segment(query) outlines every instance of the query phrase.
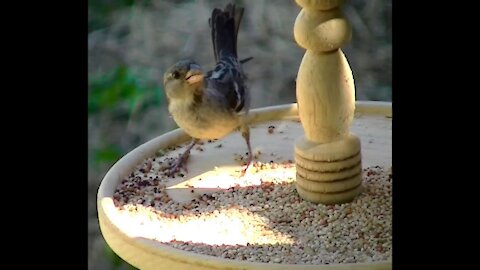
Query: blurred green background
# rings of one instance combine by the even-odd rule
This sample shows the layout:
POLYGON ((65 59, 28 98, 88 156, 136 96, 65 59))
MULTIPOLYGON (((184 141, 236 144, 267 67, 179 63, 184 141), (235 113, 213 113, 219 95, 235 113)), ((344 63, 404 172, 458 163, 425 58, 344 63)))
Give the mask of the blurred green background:
MULTIPOLYGON (((168 115, 162 84, 162 75, 166 68, 180 59, 193 58, 207 68, 214 66, 208 20, 213 7, 224 7, 228 1, 184 0, 89 0, 88 5, 88 210, 88 269, 133 269, 114 254, 105 243, 99 231, 96 208, 96 194, 100 181, 112 164, 122 156, 139 145, 177 126, 168 115)), ((246 8, 239 34, 238 53, 241 58, 253 56, 254 60, 245 65, 251 91, 253 108, 295 102, 295 79, 304 50, 295 44, 292 31, 295 19, 300 9, 293 0, 274 1, 258 0, 233 1, 246 8)), ((357 100, 372 100, 391 101, 392 62, 392 46, 391 23, 392 5, 391 0, 348 0, 342 9, 353 27, 352 41, 343 48, 351 67, 355 80, 357 100)))

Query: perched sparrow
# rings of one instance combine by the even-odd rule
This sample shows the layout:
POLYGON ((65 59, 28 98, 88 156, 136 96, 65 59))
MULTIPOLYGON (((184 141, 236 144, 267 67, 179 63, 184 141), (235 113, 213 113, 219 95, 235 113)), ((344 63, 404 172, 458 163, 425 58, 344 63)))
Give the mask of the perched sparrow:
POLYGON ((171 175, 180 169, 185 163, 193 146, 201 139, 216 139, 221 138, 236 130, 240 130, 242 135, 246 142, 249 155, 246 168, 241 171, 243 176, 253 160, 249 136, 249 127, 246 121, 250 103, 250 98, 248 90, 245 84, 245 77, 241 65, 252 58, 239 61, 237 57, 237 36, 244 9, 236 7, 229 3, 224 10, 215 8, 209 20, 216 64, 212 70, 205 73, 199 65, 192 60, 182 60, 170 67, 164 75, 164 86, 168 102, 168 110, 177 124, 188 134, 193 138, 191 143, 180 157, 173 165, 170 171, 171 175))

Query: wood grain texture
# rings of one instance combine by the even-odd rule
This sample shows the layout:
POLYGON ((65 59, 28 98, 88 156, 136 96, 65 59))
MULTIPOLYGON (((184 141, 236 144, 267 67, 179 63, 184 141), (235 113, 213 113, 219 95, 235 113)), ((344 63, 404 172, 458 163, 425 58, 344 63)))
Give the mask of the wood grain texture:
POLYGON ((346 44, 351 38, 351 28, 341 11, 341 1, 318 0, 320 1, 297 1, 303 8, 297 17, 294 27, 294 36, 297 43, 307 50, 300 65, 297 78, 296 91, 299 113, 306 136, 299 138, 295 143, 296 156, 302 157, 301 162, 306 160, 310 166, 306 167, 297 166, 297 191, 302 198, 311 202, 327 204, 349 202, 362 191, 360 187, 351 191, 352 186, 348 184, 335 185, 322 183, 326 181, 336 181, 359 175, 361 179, 362 164, 360 160, 353 168, 349 159, 360 153, 361 146, 359 138, 349 131, 354 115, 355 105, 355 87, 352 73, 347 60, 340 47, 346 44), (339 167, 338 171, 326 172, 318 161, 330 162, 335 161, 339 167), (328 194, 318 192, 335 189, 336 193, 328 194), (311 167, 316 165, 320 167, 311 167))

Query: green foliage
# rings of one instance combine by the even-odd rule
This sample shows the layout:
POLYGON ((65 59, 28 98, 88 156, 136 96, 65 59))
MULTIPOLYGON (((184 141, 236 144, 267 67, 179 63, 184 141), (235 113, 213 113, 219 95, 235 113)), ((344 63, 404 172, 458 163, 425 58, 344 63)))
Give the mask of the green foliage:
POLYGON ((118 146, 114 145, 108 145, 101 149, 97 149, 94 151, 95 155, 94 160, 95 160, 100 163, 112 163, 116 161, 121 157, 122 153, 121 149, 118 146))
POLYGON ((160 93, 160 89, 146 86, 142 81, 131 73, 128 68, 123 65, 104 75, 92 79, 89 83, 88 110, 88 114, 97 113, 103 110, 122 110, 127 109, 128 116, 132 116, 134 112, 140 111, 152 105, 159 105, 163 102, 163 97, 160 93))
MULTIPOLYGON (((116 122, 125 125, 132 119, 140 115, 148 108, 154 106, 160 106, 164 103, 164 98, 159 87, 150 86, 145 83, 145 79, 135 75, 126 66, 120 66, 104 74, 90 78, 89 82, 88 109, 89 116, 96 120, 97 123, 112 123, 116 122)), ((120 141, 123 136, 120 134, 111 135, 111 125, 96 127, 101 133, 101 138, 108 138, 108 140, 103 139, 95 144, 90 146, 89 151, 89 165, 93 168, 99 168, 100 165, 111 165, 120 158, 125 151, 120 145, 120 141)))

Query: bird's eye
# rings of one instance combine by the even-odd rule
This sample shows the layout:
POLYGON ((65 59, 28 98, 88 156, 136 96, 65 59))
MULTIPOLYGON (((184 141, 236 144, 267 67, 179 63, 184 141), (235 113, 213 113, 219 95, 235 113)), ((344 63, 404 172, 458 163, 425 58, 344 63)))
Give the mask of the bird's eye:
POLYGON ((177 71, 173 71, 175 72, 171 72, 173 73, 171 74, 174 79, 179 79, 180 77, 180 73, 177 71))

